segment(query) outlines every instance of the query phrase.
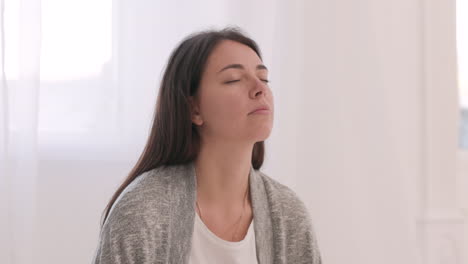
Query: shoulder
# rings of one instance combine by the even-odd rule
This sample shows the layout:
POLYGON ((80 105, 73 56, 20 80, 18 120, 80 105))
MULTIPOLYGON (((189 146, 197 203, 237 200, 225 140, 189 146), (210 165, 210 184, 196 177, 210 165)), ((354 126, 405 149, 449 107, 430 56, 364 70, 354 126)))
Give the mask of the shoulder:
POLYGON ((165 238, 167 237, 170 207, 169 186, 169 175, 165 174, 163 170, 158 169, 154 169, 143 173, 136 177, 123 191, 114 203, 102 228, 100 233, 99 240, 93 263, 130 263, 155 262, 157 254, 151 252, 165 252, 167 245, 165 238))
POLYGON ((297 217, 298 218, 309 218, 308 210, 305 204, 295 191, 289 187, 272 178, 263 172, 257 171, 263 181, 268 198, 271 205, 271 210, 280 210, 288 215, 297 217))
POLYGON ((168 192, 170 184, 170 177, 168 177, 167 170, 163 167, 159 167, 140 174, 123 190, 112 206, 105 224, 126 227, 140 223, 140 222, 150 218, 157 219, 156 217, 161 214, 165 207, 169 205, 170 197, 168 197, 168 192))
POLYGON ((280 235, 276 238, 278 243, 282 244, 287 243, 288 247, 287 258, 289 263, 308 263, 319 264, 322 262, 315 232, 311 217, 305 204, 291 188, 281 183, 262 172, 258 173, 263 180, 270 207, 274 232, 280 235), (286 242, 281 239, 288 239, 286 242))

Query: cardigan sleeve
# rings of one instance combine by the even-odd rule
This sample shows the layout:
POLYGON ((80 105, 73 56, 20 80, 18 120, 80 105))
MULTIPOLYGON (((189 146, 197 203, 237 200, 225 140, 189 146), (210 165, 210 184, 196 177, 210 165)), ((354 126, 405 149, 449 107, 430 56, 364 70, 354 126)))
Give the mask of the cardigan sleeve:
POLYGON ((291 241, 296 241, 297 245, 290 251, 298 251, 292 255, 299 257, 298 262, 294 263, 302 263, 321 264, 322 262, 317 239, 314 227, 312 223, 311 217, 303 201, 296 197, 295 201, 297 208, 296 214, 293 214, 296 216, 293 222, 298 228, 295 233, 297 241, 293 238, 291 238, 291 241))
POLYGON ((144 186, 149 186, 148 182, 143 182, 139 185, 136 181, 117 199, 109 213, 108 217, 101 229, 97 247, 92 264, 126 264, 167 263, 169 244, 168 232, 169 228, 169 210, 168 206, 169 200, 164 196, 160 195, 158 189, 150 189, 144 186))
POLYGON ((291 188, 269 177, 265 177, 267 187, 273 224, 273 231, 277 234, 274 239, 275 251, 275 257, 282 263, 288 263, 321 264, 322 262, 316 235, 312 222, 311 217, 305 204, 291 188))
POLYGON ((162 231, 169 229, 161 225, 155 225, 161 229, 154 229, 156 219, 147 219, 144 215, 140 215, 137 208, 132 209, 126 206, 122 206, 119 204, 109 216, 101 230, 98 244, 92 264, 133 264, 156 263, 165 263, 165 258, 167 250, 167 241, 158 241, 158 238, 161 238, 161 234, 156 235, 156 230, 162 231))
POLYGON ((283 232, 285 236, 287 263, 321 264, 322 262, 317 239, 313 224, 312 223, 311 217, 306 206, 296 193, 289 188, 287 186, 283 193, 284 196, 282 200, 282 216, 284 225, 283 228, 283 232))
POLYGON ((139 222, 138 226, 134 224, 130 221, 131 218, 118 221, 114 219, 110 219, 109 223, 103 227, 96 252, 93 262, 95 264, 126 264, 149 263, 156 263, 156 252, 152 252, 156 249, 155 244, 151 236, 151 231, 139 222))

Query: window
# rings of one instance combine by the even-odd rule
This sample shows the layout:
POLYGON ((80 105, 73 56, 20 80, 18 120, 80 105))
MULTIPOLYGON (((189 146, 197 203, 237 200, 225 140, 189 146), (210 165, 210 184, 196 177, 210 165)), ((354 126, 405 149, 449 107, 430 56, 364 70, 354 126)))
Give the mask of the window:
MULTIPOLYGON (((114 78, 116 62, 114 56, 115 52, 113 40, 113 0, 82 0, 78 1, 70 0, 41 0, 41 36, 40 71, 39 114, 38 129, 42 139, 56 134, 85 133, 113 126, 112 120, 118 101, 118 96, 114 78)), ((6 76, 11 93, 12 116, 21 111, 22 103, 15 103, 21 95, 17 88, 19 76, 18 68, 21 55, 27 54, 20 44, 19 1, 6 0, 5 17, 6 76)), ((10 125, 14 131, 17 126, 15 122, 16 118, 10 118, 10 125)), ((23 19, 21 23, 33 23, 23 19)))
MULTIPOLYGON (((112 51, 112 0, 102 0, 98 1, 88 0, 75 1, 71 0, 41 0, 41 7, 41 36, 42 40, 41 47, 41 81, 76 80, 99 74, 103 65, 111 59, 112 51)), ((6 46, 7 50, 6 57, 7 64, 6 75, 9 80, 18 79, 19 37, 19 2, 15 0, 7 0, 5 13, 6 35, 6 46)))

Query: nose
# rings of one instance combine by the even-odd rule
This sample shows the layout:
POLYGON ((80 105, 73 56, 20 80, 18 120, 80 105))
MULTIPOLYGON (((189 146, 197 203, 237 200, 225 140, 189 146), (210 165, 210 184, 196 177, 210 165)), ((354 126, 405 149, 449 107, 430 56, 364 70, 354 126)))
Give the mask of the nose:
POLYGON ((251 96, 252 98, 256 98, 258 96, 265 96, 266 94, 267 84, 266 84, 261 80, 257 78, 254 78, 253 84, 253 88, 250 90, 251 96))

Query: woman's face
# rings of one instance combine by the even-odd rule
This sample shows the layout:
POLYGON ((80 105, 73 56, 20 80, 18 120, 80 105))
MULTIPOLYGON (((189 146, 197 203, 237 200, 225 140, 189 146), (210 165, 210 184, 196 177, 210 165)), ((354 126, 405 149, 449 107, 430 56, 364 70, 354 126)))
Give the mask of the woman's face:
POLYGON ((209 56, 200 82, 200 86, 196 96, 192 120, 198 127, 202 140, 225 141, 240 143, 253 143, 265 140, 269 135, 273 127, 274 110, 273 95, 268 85, 268 71, 254 50, 247 46, 234 41, 224 40, 217 45, 209 56), (256 109, 265 105, 270 111, 250 113, 256 109))

